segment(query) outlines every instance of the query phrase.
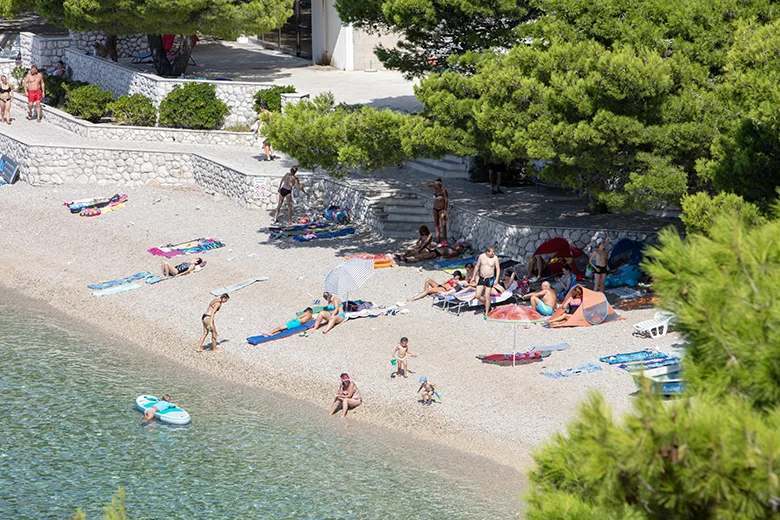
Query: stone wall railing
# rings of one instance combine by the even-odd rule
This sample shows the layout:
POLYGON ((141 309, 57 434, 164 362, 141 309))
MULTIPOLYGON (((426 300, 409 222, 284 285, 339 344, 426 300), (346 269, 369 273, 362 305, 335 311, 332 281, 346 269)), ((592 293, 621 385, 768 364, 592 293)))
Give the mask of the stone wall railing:
POLYGON ((189 82, 204 82, 215 86, 217 97, 226 103, 230 108, 230 112, 226 118, 225 125, 252 123, 257 116, 254 107, 254 95, 257 91, 273 86, 269 83, 195 80, 172 78, 163 78, 121 65, 100 57, 89 56, 70 49, 66 53, 66 61, 73 71, 73 79, 90 83, 99 84, 116 95, 133 94, 142 94, 152 99, 157 107, 175 85, 182 85, 189 82))
MULTIPOLYGON (((657 243, 657 235, 654 231, 586 229, 561 227, 547 228, 535 226, 513 226, 450 204, 448 215, 448 232, 451 238, 470 240, 473 250, 480 251, 491 244, 499 254, 520 260, 529 258, 542 243, 550 238, 559 237, 567 239, 573 246, 583 249, 594 247, 598 238, 604 238, 611 243, 625 237, 651 243, 657 243)), ((327 204, 341 205, 350 208, 354 219, 374 231, 378 231, 382 228, 378 217, 371 206, 379 194, 355 187, 347 182, 321 176, 312 177, 310 189, 314 199, 318 199, 327 204)))
POLYGON ((152 185, 157 186, 200 186, 205 192, 222 194, 243 207, 255 209, 273 209, 277 204, 276 186, 278 178, 247 174, 193 153, 165 152, 153 152, 138 150, 91 148, 72 146, 34 145, 0 132, 0 150, 20 163, 20 180, 33 185, 86 184, 124 186, 152 185))
MULTIPOLYGON (((65 51, 69 49, 80 54, 92 53, 96 42, 104 43, 106 38, 105 33, 94 31, 87 32, 71 32, 69 36, 42 36, 27 32, 20 33, 20 49, 22 57, 22 64, 27 67, 33 64, 50 71, 55 68, 57 61, 62 60, 69 66, 65 51)), ((133 57, 148 49, 146 35, 136 35, 134 36, 120 36, 117 40, 117 49, 119 57, 133 57)))
MULTIPOLYGON (((181 144, 206 144, 214 146, 245 147, 257 146, 257 140, 251 132, 208 131, 154 127, 141 127, 100 124, 96 124, 76 118, 66 113, 46 105, 44 109, 47 122, 83 137, 98 139, 121 141, 154 142, 175 142, 181 144)), ((16 98, 23 106, 27 101, 17 93, 16 98)))
MULTIPOLYGON (((140 33, 139 35, 121 36, 117 37, 117 52, 119 58, 131 58, 148 51, 148 44, 146 35, 140 33)), ((99 31, 86 31, 82 32, 71 32, 70 36, 72 40, 72 47, 83 53, 92 53, 96 42, 104 43, 106 39, 106 33, 99 31)))

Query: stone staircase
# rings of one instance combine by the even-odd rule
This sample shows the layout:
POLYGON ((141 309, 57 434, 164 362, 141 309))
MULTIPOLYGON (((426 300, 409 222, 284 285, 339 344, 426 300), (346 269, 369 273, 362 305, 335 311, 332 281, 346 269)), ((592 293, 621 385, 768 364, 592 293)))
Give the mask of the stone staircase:
POLYGON ((390 194, 383 194, 375 199, 371 206, 373 212, 379 224, 379 230, 382 235, 389 238, 400 238, 411 239, 415 237, 420 226, 424 224, 432 229, 433 225, 431 210, 425 206, 427 200, 417 194, 405 192, 397 192, 390 194))
POLYGON ((455 156, 455 155, 448 154, 439 159, 418 159, 405 161, 405 165, 409 168, 435 177, 446 178, 468 178, 470 162, 469 158, 455 156))

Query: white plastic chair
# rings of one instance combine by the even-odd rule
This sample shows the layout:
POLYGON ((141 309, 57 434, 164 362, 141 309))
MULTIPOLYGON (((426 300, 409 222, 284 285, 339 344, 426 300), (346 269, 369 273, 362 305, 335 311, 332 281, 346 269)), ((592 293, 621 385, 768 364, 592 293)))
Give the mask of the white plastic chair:
POLYGON ((653 319, 648 320, 635 324, 634 327, 635 331, 641 335, 648 335, 653 339, 667 335, 668 327, 675 322, 676 318, 674 313, 666 311, 660 311, 655 313, 653 319))

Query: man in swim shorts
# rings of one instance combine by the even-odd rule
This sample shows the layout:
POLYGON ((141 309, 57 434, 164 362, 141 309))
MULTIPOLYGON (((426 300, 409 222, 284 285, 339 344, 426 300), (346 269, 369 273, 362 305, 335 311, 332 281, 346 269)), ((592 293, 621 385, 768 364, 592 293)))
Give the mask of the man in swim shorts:
POLYGON ((476 287, 475 298, 485 304, 485 314, 489 313, 490 309, 490 298, 492 289, 498 278, 500 271, 500 263, 496 255, 492 246, 488 246, 483 254, 479 256, 472 278, 472 282, 476 282, 476 287))
POLYGON ((285 324, 277 327, 262 336, 273 336, 286 330, 292 329, 300 327, 304 324, 310 322, 313 318, 313 311, 311 307, 307 307, 304 311, 302 315, 293 319, 289 321, 285 324))
POLYGON ((217 331, 215 323, 215 314, 221 309, 221 305, 229 300, 229 295, 226 293, 211 301, 206 311, 201 318, 204 331, 199 343, 197 351, 202 353, 204 342, 209 333, 211 333, 212 339, 212 351, 214 352, 218 351, 217 344, 217 331))
POLYGON ((295 187, 298 187, 306 196, 306 193, 300 181, 296 176, 298 169, 297 167, 292 167, 290 171, 283 176, 280 182, 278 190, 278 204, 274 216, 274 223, 278 222, 279 213, 284 202, 287 202, 289 224, 293 224, 292 193, 295 187))
POLYGON ((174 407, 178 407, 178 403, 172 403, 171 395, 165 394, 155 405, 150 407, 145 410, 143 420, 138 424, 142 425, 152 420, 157 412, 161 412, 169 408, 174 407))
POLYGON ((557 303, 557 297, 555 292, 548 281, 542 283, 540 292, 530 293, 522 296, 522 299, 531 299, 531 307, 544 316, 551 316, 555 310, 557 303))
POLYGON ((605 279, 608 272, 608 253, 606 247, 606 241, 602 238, 598 238, 596 242, 597 248, 591 253, 589 261, 594 270, 594 291, 604 292, 605 279))
POLYGON ((32 121, 33 117, 32 112, 34 107, 36 110, 38 123, 42 120, 41 102, 45 94, 45 86, 44 79, 38 70, 37 66, 32 65, 28 74, 24 79, 23 84, 25 93, 28 99, 28 114, 27 119, 32 121))

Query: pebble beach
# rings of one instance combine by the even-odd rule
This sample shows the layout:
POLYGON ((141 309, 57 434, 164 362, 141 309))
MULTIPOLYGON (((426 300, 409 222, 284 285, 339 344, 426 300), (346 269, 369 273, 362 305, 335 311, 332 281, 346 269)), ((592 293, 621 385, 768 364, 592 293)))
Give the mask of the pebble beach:
MULTIPOLYGON (((264 230, 273 220, 268 212, 241 208, 222 196, 206 194, 198 190, 154 187, 122 188, 129 198, 124 208, 88 219, 71 214, 61 203, 88 197, 113 195, 115 188, 82 186, 34 187, 20 183, 0 188, 3 216, 0 255, 0 286, 42 302, 126 346, 238 384, 261 387, 313 403, 327 413, 341 373, 348 372, 360 389, 364 403, 345 419, 375 424, 524 470, 530 467, 532 451, 571 422, 591 389, 603 394, 617 416, 629 410, 635 386, 630 374, 602 363, 601 371, 560 379, 545 378, 540 372, 594 362, 603 356, 649 348, 671 351, 679 338, 674 332, 655 340, 632 337, 633 324, 651 318, 655 310, 618 311, 623 320, 592 327, 546 329, 536 324, 527 328, 489 322, 469 311, 457 316, 431 307, 430 299, 409 303, 403 315, 349 320, 325 335, 316 331, 252 347, 245 339, 291 320, 295 313, 322 297, 323 278, 348 255, 360 252, 392 253, 405 246, 364 232, 341 238, 300 243, 287 239, 271 240, 264 230), (149 254, 148 248, 210 236, 226 245, 201 256, 209 263, 202 271, 125 293, 94 297, 86 285, 146 271, 160 275, 162 258, 149 254), (201 332, 200 318, 212 297, 209 291, 257 276, 270 277, 234 293, 215 318, 220 335, 220 352, 195 352, 201 332), (475 355, 511 352, 515 336, 518 351, 566 342, 572 348, 517 367, 482 364, 475 355), (391 353, 402 335, 409 338, 410 350, 418 356, 409 361, 409 378, 392 377, 391 353), (420 375, 437 384, 442 401, 430 407, 419 406, 416 394, 420 375)), ((378 269, 363 287, 348 296, 388 307, 419 293, 427 277, 443 282, 448 275, 429 264, 378 269)), ((193 257, 175 257, 174 264, 193 257)))

